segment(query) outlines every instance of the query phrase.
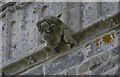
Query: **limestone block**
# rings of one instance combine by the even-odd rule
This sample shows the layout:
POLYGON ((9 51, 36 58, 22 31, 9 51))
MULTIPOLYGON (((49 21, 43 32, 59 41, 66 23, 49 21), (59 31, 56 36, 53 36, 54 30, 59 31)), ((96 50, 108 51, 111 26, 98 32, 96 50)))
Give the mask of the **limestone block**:
POLYGON ((115 73, 118 73, 118 65, 112 68, 106 72, 101 75, 120 75, 115 73))
POLYGON ((76 51, 76 53, 72 53, 61 56, 57 58, 49 63, 45 65, 45 70, 46 74, 50 75, 55 73, 58 72, 62 71, 63 69, 67 69, 75 65, 76 64, 78 64, 82 62, 83 60, 83 55, 80 51, 79 49, 77 49, 73 51, 76 51), (77 50, 78 50, 78 51, 77 52, 77 50))
MULTIPOLYGON (((37 30, 36 23, 38 19, 38 14, 33 12, 35 9, 36 8, 35 3, 32 3, 28 5, 23 8, 19 9, 18 9, 13 13, 12 14, 11 19, 15 21, 15 22, 12 26, 12 35, 11 46, 12 44, 11 48, 12 54, 12 58, 18 57, 16 56, 19 55, 25 55, 27 52, 33 50, 31 49, 35 49, 35 46, 36 48, 38 44, 38 40, 40 40, 41 40, 40 38, 38 39, 38 35, 39 37, 37 30)), ((37 6, 37 3, 36 4, 37 6)))
POLYGON ((84 57, 87 58, 88 58, 95 55, 96 53, 97 55, 96 50, 96 46, 95 42, 91 41, 91 42, 85 44, 83 50, 82 50, 84 54, 84 57))
POLYGON ((114 57, 110 59, 104 63, 99 67, 95 70, 93 72, 94 75, 100 75, 105 72, 118 65, 118 56, 114 57))
MULTIPOLYGON (((24 20, 23 21, 25 25, 23 25, 27 28, 22 32, 24 32, 23 35, 25 34, 26 35, 22 37, 26 40, 28 41, 25 43, 26 47, 25 50, 27 47, 27 51, 26 49, 25 52, 29 51, 36 47, 37 46, 36 42, 37 44, 37 34, 36 36, 37 32, 36 29, 37 31, 36 26, 36 24, 37 16, 34 14, 33 13, 35 7, 33 2, 31 5, 30 3, 30 5, 25 8, 27 9, 24 9, 25 15, 24 13, 25 18, 23 18, 24 20)), ((24 52, 23 51, 23 53, 24 53, 24 52)))
POLYGON ((88 3, 83 3, 84 8, 83 13, 83 26, 84 28, 89 26, 86 26, 91 23, 97 19, 97 3, 94 3, 90 2, 88 3))
POLYGON ((11 8, 13 7, 10 7, 5 10, 6 14, 6 17, 2 18, 2 23, 3 21, 2 28, 3 34, 2 32, 3 38, 3 53, 2 53, 4 57, 4 60, 6 60, 10 59, 10 55, 11 57, 10 53, 11 55, 10 50, 11 43, 10 45, 11 41, 11 26, 13 23, 12 24, 10 19, 11 19, 12 12, 11 14, 11 8))
POLYGON ((76 67, 75 66, 71 68, 67 70, 66 71, 66 75, 76 75, 76 67))
POLYGON ((87 71, 95 69, 102 63, 108 60, 109 55, 108 52, 103 52, 105 53, 101 53, 96 56, 93 57, 89 59, 84 61, 84 62, 80 64, 78 70, 78 74, 82 75, 83 74, 87 71))
POLYGON ((120 26, 116 31, 116 33, 118 40, 118 46, 120 46, 120 26))
POLYGON ((102 9, 103 15, 113 14, 118 12, 118 3, 116 2, 103 2, 102 5, 102 9))
POLYGON ((68 2, 68 13, 69 17, 68 20, 68 24, 67 24, 73 32, 74 33, 80 32, 78 31, 83 27, 79 27, 82 26, 79 24, 83 22, 80 21, 80 9, 81 11, 80 6, 80 2, 76 3, 74 3, 70 2, 69 4, 68 2))
POLYGON ((21 22, 23 16, 21 15, 23 15, 23 11, 22 10, 18 10, 14 12, 11 17, 12 17, 12 21, 13 20, 16 22, 12 25, 12 29, 11 32, 12 30, 11 35, 11 39, 12 37, 11 42, 11 49, 12 55, 11 53, 12 57, 13 58, 21 54, 22 52, 21 53, 22 43, 22 36, 21 38, 22 32, 21 28, 22 24, 22 20, 21 22))
POLYGON ((64 61, 67 60, 68 56, 65 55, 61 57, 52 61, 52 62, 46 65, 45 65, 44 69, 45 67, 45 74, 49 75, 53 75, 54 73, 59 72, 65 69, 65 63, 68 63, 64 61), (64 59, 63 60, 63 58, 64 58, 64 59))
POLYGON ((0 21, 3 23, 1 23, 2 27, 2 33, 1 31, 2 35, 1 39, 2 37, 2 43, 1 41, 2 45, 2 48, 1 46, 2 50, 2 61, 5 61, 6 59, 6 54, 7 48, 6 50, 7 46, 6 43, 7 45, 7 39, 8 31, 6 26, 8 25, 5 23, 5 19, 1 19, 0 21))
MULTIPOLYGON (((2 62, 2 25, 0 25, 0 62, 1 64, 2 62)), ((0 19, 0 24, 2 24, 2 19, 0 19)), ((1 67, 1 65, 0 63, 0 67, 1 67)), ((1 72, 1 69, 0 70, 1 72)), ((1 75, 1 74, 0 73, 0 75, 1 75)))
POLYGON ((51 15, 57 16, 58 14, 62 13, 63 8, 62 3, 63 2, 52 2, 48 4, 48 14, 51 15))
POLYGON ((111 48, 110 53, 111 57, 113 57, 120 54, 119 50, 120 52, 120 46, 117 47, 112 49, 111 48))

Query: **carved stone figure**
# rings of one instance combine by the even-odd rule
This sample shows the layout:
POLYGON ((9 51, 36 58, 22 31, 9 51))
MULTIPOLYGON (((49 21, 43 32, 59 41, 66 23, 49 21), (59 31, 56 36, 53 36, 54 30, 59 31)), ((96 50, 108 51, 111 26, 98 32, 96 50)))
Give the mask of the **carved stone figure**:
POLYGON ((76 43, 75 39, 73 38, 70 30, 59 18, 60 16, 59 14, 58 17, 52 16, 47 16, 43 18, 39 21, 38 20, 37 26, 39 33, 40 31, 42 35, 44 40, 47 42, 47 46, 49 47, 51 51, 59 52, 73 47, 76 43))

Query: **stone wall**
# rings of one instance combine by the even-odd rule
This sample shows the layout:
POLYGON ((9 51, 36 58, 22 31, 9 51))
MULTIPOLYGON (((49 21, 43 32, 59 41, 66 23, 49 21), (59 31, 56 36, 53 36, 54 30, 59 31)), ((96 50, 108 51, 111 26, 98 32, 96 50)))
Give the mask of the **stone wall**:
POLYGON ((32 69, 27 71, 21 74, 28 75, 113 75, 118 74, 118 60, 119 48, 117 44, 118 44, 118 35, 116 35, 116 31, 112 31, 110 32, 105 34, 98 37, 93 40, 89 41, 89 42, 82 45, 71 50, 70 51, 69 53, 63 55, 57 56, 55 58, 48 61, 32 68, 32 69), (111 40, 109 40, 109 43, 104 41, 106 40, 104 39, 109 39, 107 38, 111 38, 111 40), (99 39, 101 40, 98 41, 98 39, 99 39), (99 45, 98 43, 99 42, 99 45))
POLYGON ((91 75, 112 74, 110 75, 118 74, 118 55, 120 50, 119 49, 120 27, 119 29, 120 23, 119 24, 120 19, 119 8, 120 4, 116 2, 108 3, 110 2, 102 2, 98 3, 86 2, 80 3, 82 2, 74 3, 71 2, 67 3, 63 2, 57 3, 52 2, 50 3, 38 2, 14 3, 16 2, 10 4, 8 3, 4 3, 0 8, 5 9, 1 11, 0 17, 0 21, 2 24, 2 65, 3 73, 9 75, 16 75, 20 74, 25 75, 34 75, 32 74, 39 75, 51 75, 55 74, 64 75, 62 74, 69 75, 80 75, 82 74, 87 75, 91 75), (38 31, 36 25, 37 21, 43 17, 47 15, 52 15, 56 16, 60 14, 61 12, 63 17, 59 18, 73 31, 73 35, 79 44, 76 47, 64 52, 57 54, 47 51, 49 50, 44 51, 46 43, 41 43, 41 35, 38 31))

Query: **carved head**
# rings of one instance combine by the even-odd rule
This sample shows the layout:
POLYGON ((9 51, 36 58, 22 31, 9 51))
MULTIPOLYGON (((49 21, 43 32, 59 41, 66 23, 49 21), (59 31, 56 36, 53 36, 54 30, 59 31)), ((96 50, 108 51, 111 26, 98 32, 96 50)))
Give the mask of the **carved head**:
POLYGON ((59 19, 61 15, 62 14, 58 15, 57 17, 49 15, 50 16, 46 16, 39 21, 38 21, 37 25, 38 29, 38 31, 43 32, 50 32, 50 28, 54 25, 53 24, 57 25, 55 24, 61 24, 63 22, 59 19))
POLYGON ((41 21, 37 23, 38 31, 43 32, 50 32, 50 26, 48 22, 44 21, 41 21))

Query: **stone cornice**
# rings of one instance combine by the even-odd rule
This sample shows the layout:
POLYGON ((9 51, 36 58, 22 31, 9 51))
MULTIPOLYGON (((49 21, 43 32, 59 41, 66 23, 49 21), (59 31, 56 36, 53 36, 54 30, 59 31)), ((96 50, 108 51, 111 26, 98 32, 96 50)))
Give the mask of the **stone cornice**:
MULTIPOLYGON (((33 67, 39 64, 51 59, 52 58, 53 58, 58 55, 63 54, 61 53, 58 53, 58 54, 51 52, 48 50, 47 49, 45 46, 43 49, 39 49, 36 51, 33 50, 34 52, 21 58, 21 59, 16 60, 12 62, 7 63, 9 64, 3 65, 6 63, 3 63, 2 69, 5 74, 10 74, 12 75, 19 74, 27 70, 28 69, 33 67)), ((100 36, 100 35, 112 30, 117 29, 115 28, 120 27, 120 12, 111 16, 106 17, 108 18, 103 17, 99 19, 97 19, 99 20, 95 22, 85 29, 83 31, 79 32, 76 34, 74 36, 78 42, 78 45, 74 48, 81 46, 81 44, 85 44, 84 43, 93 39, 98 36, 100 36)), ((70 50, 64 52, 63 53, 67 53, 68 51, 68 54, 70 50)))

